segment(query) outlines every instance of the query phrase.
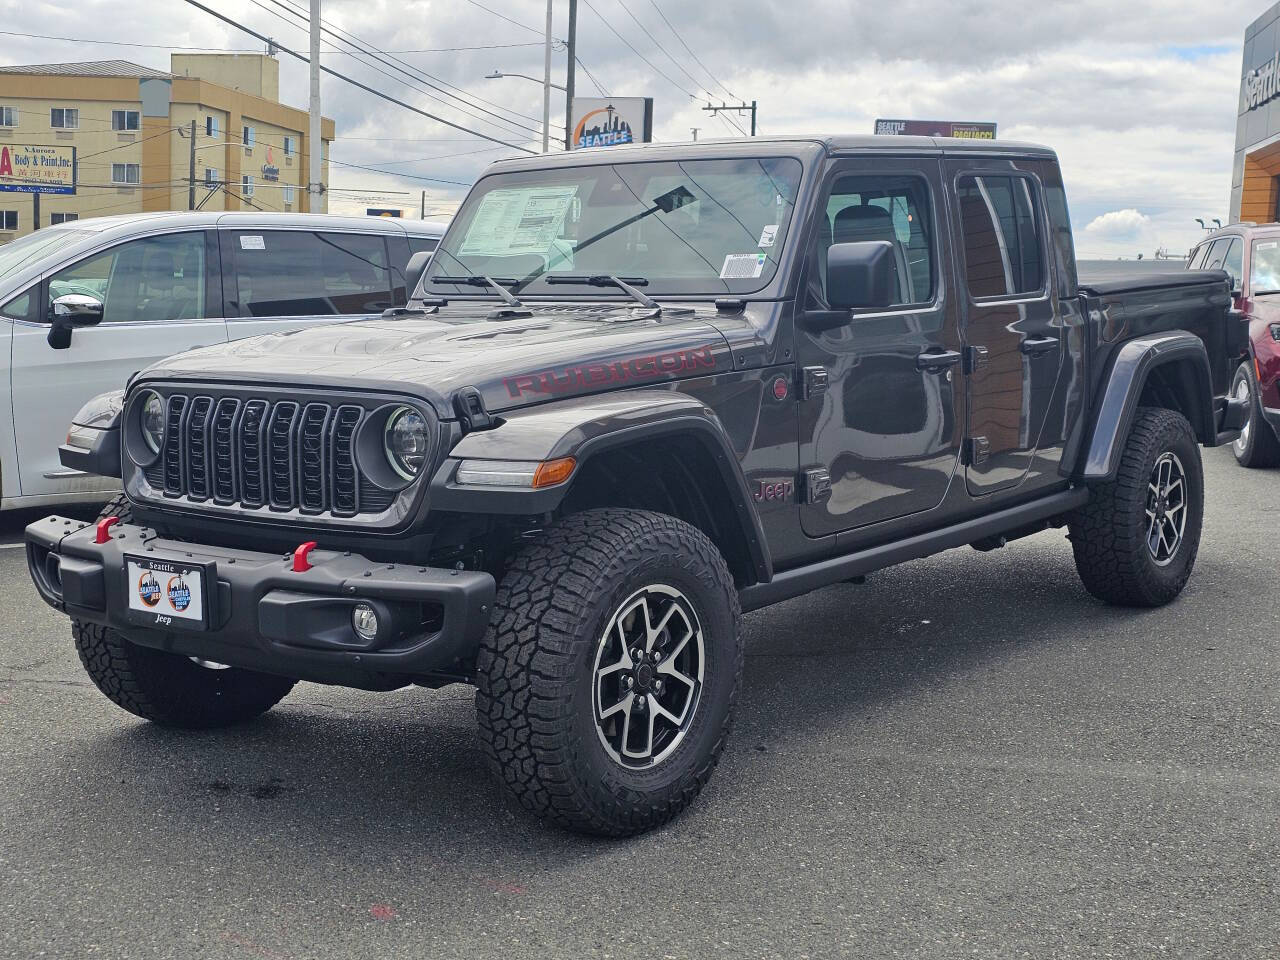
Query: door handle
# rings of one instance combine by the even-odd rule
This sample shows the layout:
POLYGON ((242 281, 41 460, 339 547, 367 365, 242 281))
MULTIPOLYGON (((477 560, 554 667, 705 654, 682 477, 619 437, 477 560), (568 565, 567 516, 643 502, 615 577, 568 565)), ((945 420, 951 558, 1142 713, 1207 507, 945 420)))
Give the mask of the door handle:
POLYGON ((916 357, 916 370, 933 373, 939 373, 959 363, 963 356, 957 351, 948 350, 922 353, 916 357))
POLYGON ((1028 338, 1023 340, 1020 345, 1020 350, 1025 354, 1031 356, 1036 356, 1057 349, 1059 345, 1059 339, 1050 337, 1048 338, 1028 338))

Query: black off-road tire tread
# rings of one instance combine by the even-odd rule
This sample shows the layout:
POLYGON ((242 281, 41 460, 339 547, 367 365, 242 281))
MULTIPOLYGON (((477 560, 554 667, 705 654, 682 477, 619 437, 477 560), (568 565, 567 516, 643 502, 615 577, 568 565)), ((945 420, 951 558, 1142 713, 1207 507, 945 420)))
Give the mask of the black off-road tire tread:
MULTIPOLYGON (((137 716, 161 725, 193 729, 216 728, 248 720, 274 707, 292 688, 297 681, 234 668, 220 671, 208 670, 181 656, 135 645, 109 627, 72 619, 72 637, 82 665, 99 690, 116 705, 137 716)), ((118 516, 122 522, 131 522, 131 510, 123 495, 108 502, 99 516, 118 516)))
POLYGON ((1203 471, 1200 467, 1201 489, 1197 491, 1196 530, 1186 530, 1181 575, 1168 582, 1154 578, 1145 541, 1140 535, 1135 537, 1127 521, 1134 510, 1144 510, 1151 465, 1161 450, 1169 449, 1171 443, 1168 439, 1182 433, 1199 457, 1198 445, 1190 424, 1182 414, 1165 408, 1139 407, 1128 437, 1115 480, 1093 486, 1088 504, 1073 513, 1069 521, 1069 533, 1077 571, 1087 590, 1095 597, 1113 605, 1146 608, 1162 606, 1177 597, 1189 579, 1198 550, 1203 512, 1203 471))
POLYGON ((701 531, 673 517, 651 512, 617 509, 598 509, 576 514, 560 521, 514 558, 500 584, 491 622, 478 657, 476 705, 483 744, 490 768, 512 798, 535 815, 569 830, 604 836, 628 836, 667 823, 695 799, 712 774, 729 733, 743 670, 739 601, 733 579, 718 549, 701 531), (589 617, 606 572, 628 545, 643 538, 686 558, 687 568, 699 567, 728 598, 736 639, 728 715, 705 762, 678 780, 661 797, 600 789, 590 803, 572 775, 579 749, 566 706, 575 677, 574 661, 581 652, 573 634, 574 626, 589 617))
POLYGON ((1266 419, 1263 413, 1259 389, 1251 360, 1246 360, 1237 371, 1243 370, 1250 383, 1250 396, 1253 409, 1251 413, 1253 424, 1251 444, 1245 459, 1236 454, 1233 446, 1232 452, 1239 464, 1249 469, 1273 468, 1280 465, 1280 440, 1271 424, 1266 419))

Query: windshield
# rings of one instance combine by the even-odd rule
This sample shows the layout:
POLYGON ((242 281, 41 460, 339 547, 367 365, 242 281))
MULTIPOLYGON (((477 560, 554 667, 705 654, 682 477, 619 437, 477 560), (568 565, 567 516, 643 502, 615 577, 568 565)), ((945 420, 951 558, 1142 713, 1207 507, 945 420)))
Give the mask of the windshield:
POLYGON ((1253 295, 1280 292, 1280 239, 1256 239, 1253 244, 1250 272, 1250 290, 1253 295))
POLYGON ((90 234, 90 231, 47 229, 30 234, 0 247, 0 278, 6 277, 54 248, 71 244, 90 234))
POLYGON ((459 282, 469 277, 491 277, 522 294, 624 296, 620 290, 557 285, 567 278, 619 277, 650 295, 736 295, 756 292, 773 280, 791 222, 803 165, 794 158, 766 158, 627 163, 493 175, 482 180, 467 199, 432 262, 425 283, 439 294, 477 293, 476 285, 459 282))

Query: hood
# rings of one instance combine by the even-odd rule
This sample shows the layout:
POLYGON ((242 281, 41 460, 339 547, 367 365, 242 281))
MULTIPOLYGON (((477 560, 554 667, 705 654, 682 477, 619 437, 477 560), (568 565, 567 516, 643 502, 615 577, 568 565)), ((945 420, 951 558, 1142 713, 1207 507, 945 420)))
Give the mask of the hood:
MULTIPOLYGON (((143 379, 180 379, 207 382, 254 382, 407 392, 430 401, 444 418, 452 417, 451 398, 455 390, 469 385, 479 390, 490 413, 576 395, 658 383, 731 370, 734 355, 716 319, 716 311, 666 308, 662 317, 647 317, 648 311, 627 306, 529 304, 530 317, 494 318, 493 304, 458 304, 434 314, 416 313, 323 325, 216 345, 167 358, 142 373, 143 379)), ((740 315, 729 319, 730 326, 750 328, 740 315)))

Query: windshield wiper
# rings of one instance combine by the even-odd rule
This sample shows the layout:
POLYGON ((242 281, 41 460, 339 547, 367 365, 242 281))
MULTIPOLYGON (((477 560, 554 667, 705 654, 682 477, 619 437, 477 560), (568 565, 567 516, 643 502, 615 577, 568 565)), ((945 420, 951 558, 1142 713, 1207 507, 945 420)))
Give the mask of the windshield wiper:
POLYGON ((661 311, 660 305, 636 287, 648 285, 649 281, 641 277, 629 277, 625 279, 610 275, 594 275, 590 276, 572 275, 548 275, 543 278, 548 285, 563 284, 583 285, 597 287, 616 287, 647 308, 661 311))
POLYGON ((485 275, 473 275, 464 277, 434 276, 429 279, 431 283, 449 283, 492 288, 510 307, 521 308, 525 305, 504 287, 509 286, 518 286, 522 281, 508 278, 495 278, 485 275))

